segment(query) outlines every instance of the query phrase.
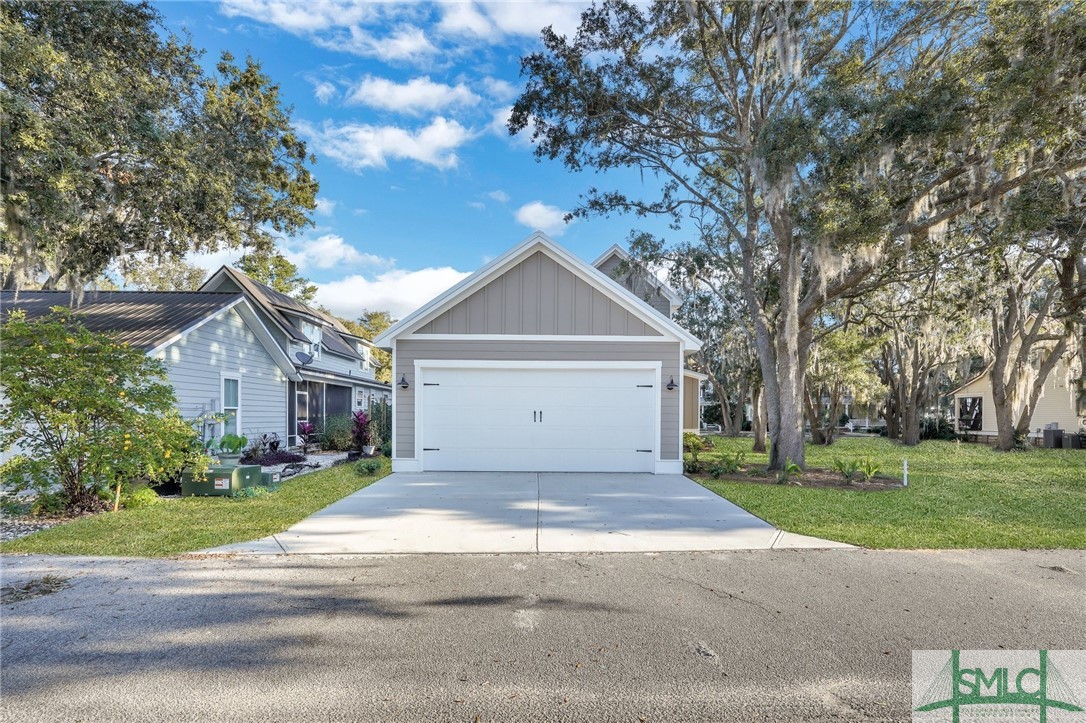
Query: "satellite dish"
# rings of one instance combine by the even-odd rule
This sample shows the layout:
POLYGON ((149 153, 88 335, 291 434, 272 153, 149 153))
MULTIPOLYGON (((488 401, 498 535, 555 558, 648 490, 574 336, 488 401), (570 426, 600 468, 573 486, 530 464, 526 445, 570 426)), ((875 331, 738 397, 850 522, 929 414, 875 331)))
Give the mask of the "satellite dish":
POLYGON ((314 355, 310 353, 300 352, 296 352, 295 356, 301 366, 305 366, 311 363, 314 359, 314 355))

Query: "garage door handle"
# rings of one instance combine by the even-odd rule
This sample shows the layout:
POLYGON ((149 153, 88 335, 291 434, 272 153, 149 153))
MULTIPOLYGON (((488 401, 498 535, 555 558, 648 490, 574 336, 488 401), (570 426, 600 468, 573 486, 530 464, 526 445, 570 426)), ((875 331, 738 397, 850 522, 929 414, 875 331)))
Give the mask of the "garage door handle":
POLYGON ((535 411, 533 411, 533 422, 537 422, 537 412, 535 411))
POLYGON ((539 411, 539 422, 541 423, 543 420, 543 412, 541 411, 539 411))
POLYGON ((650 449, 637 449, 636 452, 643 453, 650 453, 653 451, 650 449))

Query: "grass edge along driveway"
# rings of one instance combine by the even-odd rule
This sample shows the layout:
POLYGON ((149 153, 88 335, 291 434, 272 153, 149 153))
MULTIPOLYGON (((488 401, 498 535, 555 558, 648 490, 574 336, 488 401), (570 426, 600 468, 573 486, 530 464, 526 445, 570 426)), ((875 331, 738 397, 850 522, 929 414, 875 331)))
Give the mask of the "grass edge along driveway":
POLYGON ((352 464, 344 464, 285 480, 277 492, 253 498, 195 497, 163 499, 151 507, 96 514, 38 532, 0 545, 0 553, 23 553, 110 556, 164 557, 233 543, 253 540, 279 533, 313 513, 389 474, 391 461, 382 458, 382 468, 374 475, 359 475, 352 464))
MULTIPOLYGON (((816 468, 831 468, 834 458, 870 457, 880 463, 881 474, 901 479, 903 459, 909 461, 909 487, 897 491, 869 492, 725 481, 699 480, 705 487, 783 530, 873 548, 947 549, 957 548, 1086 549, 1086 451, 1036 449, 1025 452, 997 452, 984 445, 928 440, 913 448, 880 438, 843 438, 828 447, 807 445, 807 465, 816 468)), ((765 466, 768 455, 750 453, 750 438, 712 438, 716 450, 699 455, 703 460, 738 451, 746 452, 744 463, 765 466)))

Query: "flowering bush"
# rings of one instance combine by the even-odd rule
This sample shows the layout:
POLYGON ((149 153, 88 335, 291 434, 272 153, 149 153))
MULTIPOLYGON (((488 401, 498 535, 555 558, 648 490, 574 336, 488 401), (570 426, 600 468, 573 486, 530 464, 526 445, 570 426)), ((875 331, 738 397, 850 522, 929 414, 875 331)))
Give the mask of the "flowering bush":
POLYGON ((298 422, 298 435, 302 444, 303 454, 308 454, 308 447, 313 441, 313 437, 316 432, 316 428, 314 424, 309 422, 298 422))
POLYGON ((0 409, 0 449, 18 445, 25 456, 24 486, 46 491, 59 482, 67 511, 100 510, 102 493, 119 484, 143 478, 153 483, 173 477, 189 464, 206 468, 206 460, 200 452, 195 429, 178 415, 173 389, 166 380, 165 365, 136 348, 116 342, 108 335, 89 332, 73 311, 55 306, 50 314, 30 320, 19 310, 13 311, 2 329, 4 358, 0 371, 0 383, 5 391, 0 409))
POLYGON ((370 444, 368 430, 369 418, 365 410, 357 410, 352 416, 353 427, 352 430, 352 443, 354 449, 359 450, 370 444))

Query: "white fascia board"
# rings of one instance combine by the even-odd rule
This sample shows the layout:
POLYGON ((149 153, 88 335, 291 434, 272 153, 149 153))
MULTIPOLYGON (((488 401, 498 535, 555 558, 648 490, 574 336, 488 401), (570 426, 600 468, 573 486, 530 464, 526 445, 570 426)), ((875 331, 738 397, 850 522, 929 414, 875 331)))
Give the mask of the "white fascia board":
POLYGON ((683 369, 683 376, 688 377, 694 378, 700 381, 706 381, 709 379, 708 375, 692 370, 688 369, 683 369))
POLYGON ((700 349, 702 342, 670 319, 665 318, 649 305, 614 280, 569 252, 539 230, 520 243, 403 319, 388 329, 374 340, 375 345, 388 349, 392 339, 412 332, 454 304, 458 299, 467 297, 474 291, 539 249, 544 249, 551 255, 564 263, 575 276, 598 288, 609 298, 661 333, 679 340, 690 350, 700 349))
POLYGON ((624 260, 629 260, 630 258, 629 254, 619 244, 614 244, 610 247, 592 262, 592 266, 598 268, 600 264, 613 255, 617 255, 624 260))
POLYGON ((245 301, 243 295, 202 318, 188 327, 175 334, 146 352, 148 356, 154 356, 165 349, 204 325, 245 301))

